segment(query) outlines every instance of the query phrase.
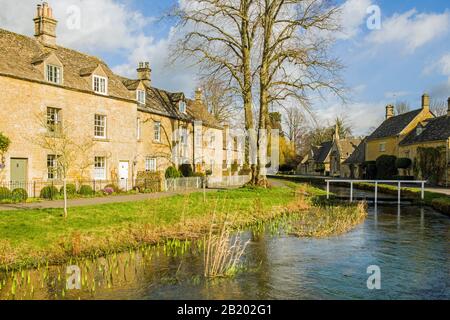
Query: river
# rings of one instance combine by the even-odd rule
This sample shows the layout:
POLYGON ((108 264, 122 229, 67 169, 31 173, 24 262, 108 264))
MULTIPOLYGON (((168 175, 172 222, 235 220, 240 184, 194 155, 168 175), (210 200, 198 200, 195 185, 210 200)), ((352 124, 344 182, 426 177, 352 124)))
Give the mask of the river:
POLYGON ((172 254, 170 246, 145 249, 93 260, 71 263, 80 266, 82 285, 80 290, 66 288, 66 266, 54 267, 43 270, 25 271, 0 275, 0 299, 7 299, 311 299, 450 299, 450 218, 426 207, 389 205, 369 208, 369 215, 365 222, 347 234, 323 239, 303 239, 267 231, 259 232, 244 232, 241 237, 251 240, 242 259, 244 269, 233 278, 210 281, 203 280, 203 257, 192 243, 188 249, 180 249, 180 244, 175 245, 172 254), (369 266, 379 266, 381 288, 369 290, 367 284, 369 266))

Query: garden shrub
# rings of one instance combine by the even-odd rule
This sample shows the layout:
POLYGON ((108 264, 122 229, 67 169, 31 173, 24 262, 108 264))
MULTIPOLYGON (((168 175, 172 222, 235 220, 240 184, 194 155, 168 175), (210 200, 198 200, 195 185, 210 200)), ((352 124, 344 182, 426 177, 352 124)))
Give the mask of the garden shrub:
MULTIPOLYGON (((281 165, 280 164, 279 171, 282 172, 289 172, 295 170, 295 169, 292 164, 288 164, 286 163, 281 165)), ((324 171, 325 167, 324 166, 322 171, 324 171)))
MULTIPOLYGON (((66 187, 66 191, 68 196, 72 196, 76 194, 77 192, 75 184, 67 184, 66 187)), ((64 195, 64 187, 61 187, 60 190, 60 194, 63 195, 64 195)))
POLYGON ((47 199, 53 199, 59 194, 59 190, 54 186, 47 186, 43 188, 40 193, 40 198, 47 199))
POLYGON ((165 172, 165 177, 166 179, 175 178, 179 178, 181 174, 177 168, 173 166, 171 166, 167 168, 165 172))
POLYGON ((376 161, 366 161, 363 163, 363 167, 365 170, 367 180, 368 179, 375 179, 377 176, 377 172, 376 161))
POLYGON ((0 201, 3 200, 10 200, 11 198, 11 193, 9 189, 5 187, 0 187, 0 201))
POLYGON ((397 158, 395 164, 397 169, 407 169, 411 167, 412 163, 411 159, 407 158, 397 158))
POLYGON ((396 166, 396 162, 397 158, 395 156, 389 155, 383 155, 379 157, 378 157, 376 161, 377 175, 376 173, 377 179, 391 179, 398 174, 398 171, 396 166))
POLYGON ((113 188, 109 187, 105 187, 103 190, 103 193, 106 195, 111 195, 115 192, 113 188))
POLYGON ((93 195, 94 192, 91 186, 87 185, 82 185, 79 190, 79 194, 85 196, 93 195))
POLYGON ((212 170, 206 170, 205 173, 206 176, 211 176, 212 174, 212 170))
POLYGON ((141 192, 142 192, 147 189, 154 190, 153 192, 159 192, 163 190, 161 190, 162 184, 162 182, 164 178, 161 172, 160 172, 139 171, 137 175, 136 183, 135 188, 141 192))
POLYGON ((179 170, 181 173, 183 177, 192 177, 193 175, 193 169, 191 164, 182 164, 181 166, 180 164, 179 170))
POLYGON ((26 201, 28 198, 28 194, 26 190, 22 188, 15 188, 11 193, 11 197, 12 201, 17 202, 26 202, 26 201))
POLYGON ((104 190, 107 189, 112 189, 113 191, 113 193, 120 193, 121 190, 118 185, 114 184, 109 184, 105 186, 104 190))

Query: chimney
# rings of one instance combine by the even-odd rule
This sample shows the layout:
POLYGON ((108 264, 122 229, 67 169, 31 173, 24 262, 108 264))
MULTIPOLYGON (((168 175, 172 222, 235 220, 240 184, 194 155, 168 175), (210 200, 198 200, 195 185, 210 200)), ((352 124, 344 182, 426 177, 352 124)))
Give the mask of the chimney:
POLYGON ((197 88, 195 92, 195 100, 198 102, 202 102, 203 100, 203 93, 201 88, 197 88))
POLYGON ((428 94, 426 93, 425 92, 422 96, 422 109, 427 110, 429 110, 430 106, 430 98, 428 94))
POLYGON ((54 47, 56 46, 56 32, 57 20, 54 19, 52 9, 47 2, 43 2, 43 4, 37 4, 37 12, 36 16, 33 20, 35 24, 35 38, 39 41, 45 46, 54 47))
POLYGON ((394 106, 392 105, 387 105, 386 108, 386 120, 390 118, 394 117, 394 106))
POLYGON ((447 101, 448 103, 448 107, 447 116, 450 117, 450 96, 447 101))
POLYGON ((142 81, 143 81, 146 86, 149 87, 151 86, 151 71, 149 62, 139 62, 138 69, 137 67, 138 79, 142 81))

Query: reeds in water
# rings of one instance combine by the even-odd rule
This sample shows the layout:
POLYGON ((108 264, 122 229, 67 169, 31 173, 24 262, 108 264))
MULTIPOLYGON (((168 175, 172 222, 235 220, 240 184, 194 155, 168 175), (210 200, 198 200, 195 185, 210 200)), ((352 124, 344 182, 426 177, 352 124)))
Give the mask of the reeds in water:
POLYGON ((204 242, 205 246, 204 255, 204 276, 207 278, 225 277, 234 275, 237 271, 240 260, 247 246, 249 241, 243 243, 239 235, 236 235, 232 241, 231 238, 231 227, 229 222, 225 219, 220 228, 220 231, 216 234, 214 230, 216 226, 214 222, 215 218, 213 218, 213 222, 211 224, 208 236, 204 242))

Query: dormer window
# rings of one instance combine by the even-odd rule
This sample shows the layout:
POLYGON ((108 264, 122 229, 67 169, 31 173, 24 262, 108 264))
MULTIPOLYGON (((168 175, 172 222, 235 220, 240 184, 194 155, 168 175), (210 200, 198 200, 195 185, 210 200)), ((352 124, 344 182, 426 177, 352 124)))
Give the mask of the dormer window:
POLYGON ((423 129, 424 128, 420 126, 416 128, 416 134, 418 137, 421 133, 422 135, 423 129))
POLYGON ((47 65, 46 68, 46 75, 47 81, 56 84, 61 84, 61 68, 57 66, 51 65, 47 65))
POLYGON ((145 104, 146 99, 146 95, 144 90, 137 90, 137 101, 141 104, 145 104))
POLYGON ((93 89, 95 93, 97 93, 105 95, 107 94, 107 78, 105 77, 98 76, 94 75, 93 78, 93 89))
POLYGON ((186 113, 186 103, 184 101, 180 101, 179 104, 179 111, 182 113, 186 113))

